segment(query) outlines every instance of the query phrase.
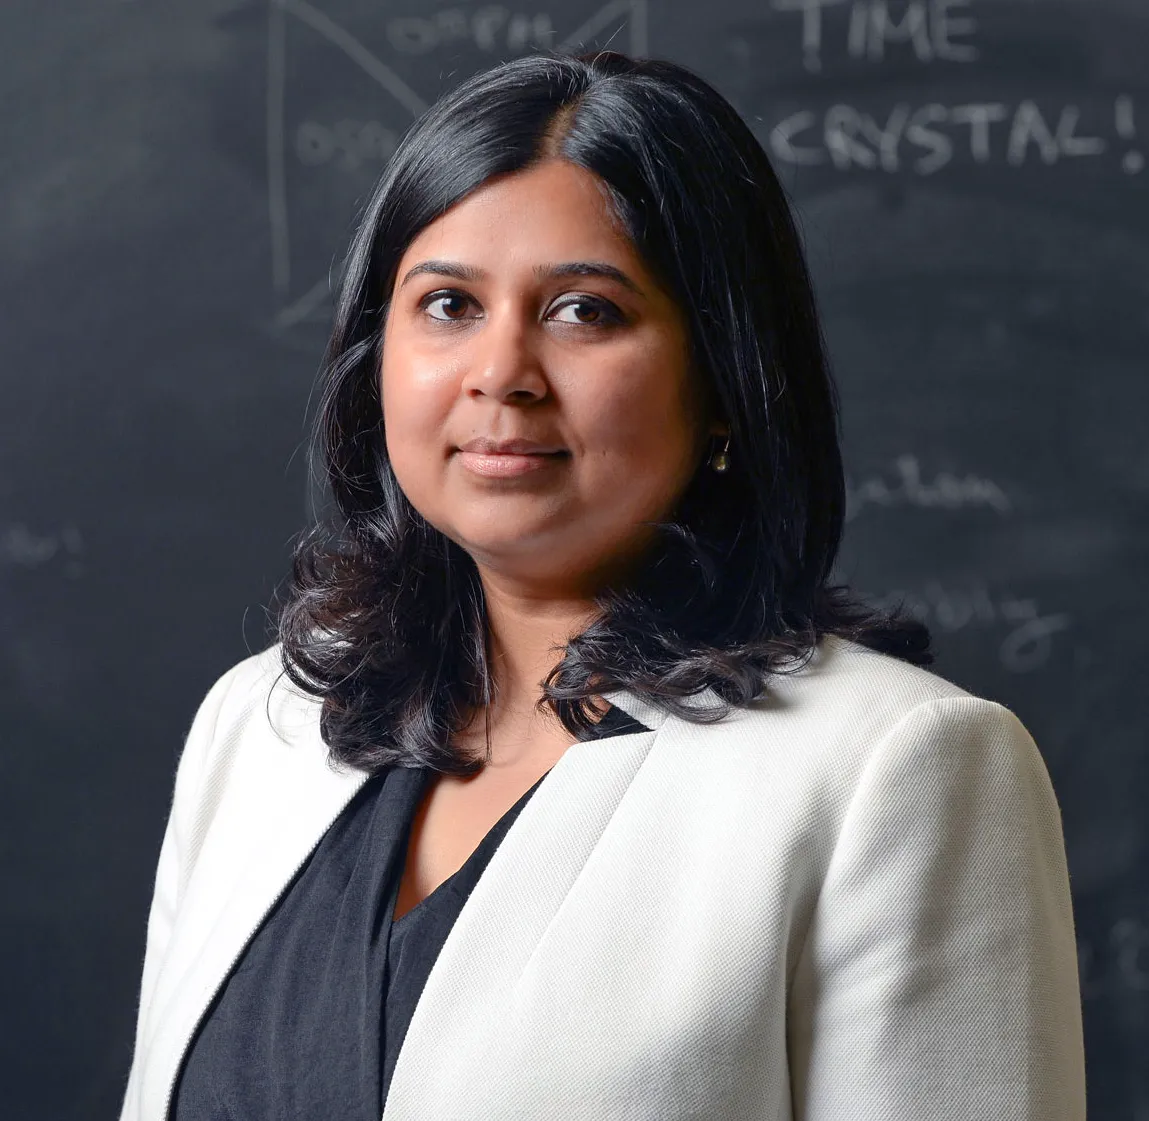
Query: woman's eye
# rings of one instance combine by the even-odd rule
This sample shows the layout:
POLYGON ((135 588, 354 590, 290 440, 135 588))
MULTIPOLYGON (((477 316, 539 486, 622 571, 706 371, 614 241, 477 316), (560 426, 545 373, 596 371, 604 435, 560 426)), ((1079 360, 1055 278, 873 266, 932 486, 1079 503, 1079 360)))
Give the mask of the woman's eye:
POLYGON ((608 302, 602 300, 580 297, 560 306, 556 311, 564 311, 570 309, 582 309, 573 320, 565 320, 562 322, 571 322, 587 326, 603 326, 616 324, 621 322, 621 317, 608 302), (589 313, 593 318, 587 319, 581 317, 589 313))
MULTIPOLYGON (((465 305, 467 299, 463 294, 455 292, 433 294, 427 297, 422 301, 421 305, 425 310, 438 303, 460 303, 465 305)), ((431 318, 449 321, 457 321, 464 317, 449 314, 445 316, 432 315, 431 318)))

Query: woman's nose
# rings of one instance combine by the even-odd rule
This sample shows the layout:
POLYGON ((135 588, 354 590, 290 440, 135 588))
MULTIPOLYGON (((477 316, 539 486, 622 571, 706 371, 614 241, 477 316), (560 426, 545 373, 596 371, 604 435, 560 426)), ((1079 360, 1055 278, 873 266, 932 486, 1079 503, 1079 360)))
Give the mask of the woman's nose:
POLYGON ((545 396, 548 391, 548 382, 538 347, 535 324, 529 321, 527 311, 508 309, 488 314, 464 354, 463 392, 502 399, 514 396, 533 398, 545 396))

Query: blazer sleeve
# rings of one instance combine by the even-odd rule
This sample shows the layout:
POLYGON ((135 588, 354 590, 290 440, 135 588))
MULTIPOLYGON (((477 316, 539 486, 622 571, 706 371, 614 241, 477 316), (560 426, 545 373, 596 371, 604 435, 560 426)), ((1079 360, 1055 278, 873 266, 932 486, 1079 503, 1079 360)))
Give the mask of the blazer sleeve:
POLYGON ((1086 1107, 1083 1039, 1074 924, 1059 807, 1038 749, 1017 716, 996 702, 967 696, 930 700, 910 710, 880 742, 866 765, 846 813, 792 981, 789 1003, 788 1043, 794 1121, 1084 1121, 1086 1107))
POLYGON ((217 679, 199 705, 185 739, 176 770, 172 800, 159 852, 151 902, 147 920, 145 947, 136 1021, 134 1055, 125 1096, 125 1113, 133 1095, 133 1082, 138 1076, 140 1054, 146 1031, 145 1025, 159 967, 163 960, 180 902, 203 831, 201 795, 210 766, 221 709, 238 673, 247 663, 242 661, 217 679))

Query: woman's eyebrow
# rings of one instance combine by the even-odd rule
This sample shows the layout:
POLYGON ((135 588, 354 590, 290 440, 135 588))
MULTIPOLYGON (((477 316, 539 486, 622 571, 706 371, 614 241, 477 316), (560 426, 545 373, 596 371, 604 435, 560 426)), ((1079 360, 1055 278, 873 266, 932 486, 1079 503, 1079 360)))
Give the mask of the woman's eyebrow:
MULTIPOLYGON (((641 288, 625 273, 617 267, 601 261, 575 261, 558 264, 536 266, 533 271, 537 281, 572 276, 596 276, 615 281, 640 296, 646 296, 641 288)), ((421 262, 412 267, 403 277, 399 285, 399 289, 414 277, 421 274, 431 274, 447 276, 476 284, 487 277, 486 270, 450 260, 434 259, 421 262)))

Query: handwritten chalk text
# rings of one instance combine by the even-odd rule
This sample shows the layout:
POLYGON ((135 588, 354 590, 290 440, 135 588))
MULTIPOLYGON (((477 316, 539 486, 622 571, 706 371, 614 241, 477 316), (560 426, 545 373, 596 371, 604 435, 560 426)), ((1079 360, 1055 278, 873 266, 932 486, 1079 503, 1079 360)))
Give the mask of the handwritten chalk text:
POLYGON ((1084 939, 1078 940, 1078 959, 1082 999, 1095 999, 1116 990, 1144 993, 1149 993, 1149 923, 1135 917, 1125 917, 1116 921, 1099 943, 1084 939))
POLYGON ((886 58, 888 48, 904 44, 920 62, 949 61, 963 63, 977 61, 979 50, 967 40, 976 33, 977 23, 968 12, 971 0, 913 0, 894 6, 887 0, 771 0, 776 11, 795 12, 801 14, 803 61, 807 71, 816 72, 822 69, 823 48, 826 40, 824 10, 849 5, 845 45, 849 57, 879 63, 886 58))
MULTIPOLYGON (((966 154, 976 164, 998 163, 1015 169, 1038 163, 1049 167, 1075 158, 1100 156, 1110 148, 1106 137, 1089 133, 1082 125, 1080 106, 1069 104, 1050 110, 1027 98, 1014 107, 998 101, 948 106, 932 102, 917 107, 905 102, 896 103, 884 116, 864 111, 846 104, 834 104, 823 111, 799 110, 788 115, 771 129, 768 139, 770 153, 782 162, 797 165, 827 165, 841 171, 861 169, 893 173, 905 170, 923 176, 933 175, 966 154)), ((1144 166, 1128 159, 1121 166, 1132 175, 1144 166)))
POLYGON ((22 523, 13 523, 0 528, 0 567, 40 569, 60 564, 65 574, 72 578, 83 573, 84 542, 77 527, 70 524, 55 533, 39 533, 22 523))
POLYGON ((314 120, 304 120, 295 131, 294 143, 295 153, 300 162, 308 166, 320 166, 333 164, 343 170, 353 171, 365 166, 374 171, 391 157, 397 147, 398 133, 376 121, 363 122, 344 119, 327 125, 314 120))
POLYGON ((1031 672, 1044 666, 1052 657, 1054 636, 1070 627, 1072 618, 1066 613, 1044 613, 1034 599, 1019 597, 1008 592, 992 594, 985 585, 978 583, 962 588, 945 587, 939 581, 928 581, 920 591, 905 589, 892 590, 880 596, 866 596, 885 611, 900 605, 919 619, 944 631, 955 632, 973 628, 1007 628, 1007 633, 998 646, 999 662, 1008 672, 1021 674, 1031 672))
POLYGON ((848 476, 846 488, 846 521, 850 521, 868 506, 908 506, 951 510, 970 507, 989 507, 1005 514, 1011 511, 1011 502, 1001 486, 989 479, 970 474, 958 476, 950 472, 938 472, 929 483, 922 479, 921 466, 916 456, 906 453, 895 460, 892 480, 881 474, 867 476, 856 482, 848 476))
POLYGON ((544 13, 514 13, 500 5, 488 5, 472 11, 456 8, 441 10, 428 15, 395 18, 387 23, 387 36, 390 44, 396 51, 406 54, 425 54, 444 46, 452 46, 465 42, 487 52, 520 51, 552 47, 555 34, 550 15, 544 13))

